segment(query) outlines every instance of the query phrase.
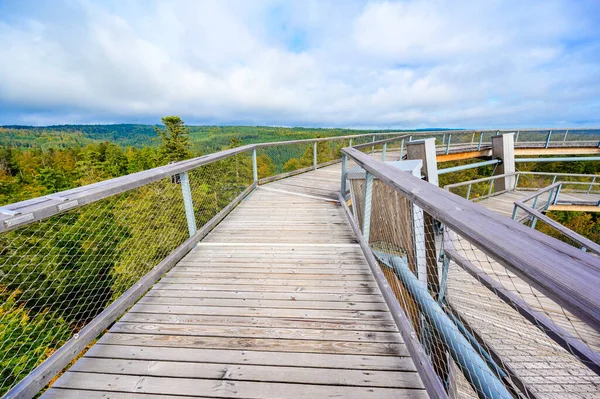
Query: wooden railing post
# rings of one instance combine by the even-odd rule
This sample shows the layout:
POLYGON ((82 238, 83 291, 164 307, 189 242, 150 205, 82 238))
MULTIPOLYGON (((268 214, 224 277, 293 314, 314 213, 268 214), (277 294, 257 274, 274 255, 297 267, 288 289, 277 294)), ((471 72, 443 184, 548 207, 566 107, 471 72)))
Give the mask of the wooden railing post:
MULTIPOLYGON (((514 133, 506 133, 502 135, 492 137, 492 159, 500 159, 503 161, 496 166, 493 175, 498 175, 509 174, 515 172, 514 139, 514 133)), ((501 177, 494 181, 494 192, 500 192, 512 189, 515 184, 515 178, 514 174, 509 176, 501 177)))

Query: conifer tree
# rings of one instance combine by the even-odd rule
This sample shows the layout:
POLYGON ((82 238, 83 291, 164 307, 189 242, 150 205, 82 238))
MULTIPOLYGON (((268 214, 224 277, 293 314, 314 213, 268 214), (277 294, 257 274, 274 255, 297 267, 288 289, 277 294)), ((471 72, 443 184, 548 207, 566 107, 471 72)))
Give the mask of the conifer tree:
POLYGON ((193 157, 189 147, 188 129, 185 125, 181 118, 177 116, 167 116, 162 118, 162 121, 166 128, 164 130, 154 127, 161 140, 160 153, 164 161, 168 162, 179 161, 193 157))

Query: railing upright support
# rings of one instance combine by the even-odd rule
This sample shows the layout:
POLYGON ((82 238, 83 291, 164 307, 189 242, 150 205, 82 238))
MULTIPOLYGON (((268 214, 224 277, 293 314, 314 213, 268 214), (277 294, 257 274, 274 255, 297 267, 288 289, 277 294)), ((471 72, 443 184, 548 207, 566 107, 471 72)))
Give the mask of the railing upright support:
POLYGON ((471 145, 475 144, 474 143, 475 136, 475 132, 472 133, 471 145))
POLYGON ((383 145, 382 154, 382 160, 384 163, 386 159, 387 143, 384 143, 383 145))
POLYGON ((189 181, 189 177, 187 172, 179 173, 181 187, 188 229, 190 237, 196 234, 197 229, 194 211, 193 203, 189 181))
MULTIPOLYGON (((373 135, 372 140, 373 144, 376 140, 376 136, 374 135, 373 135)), ((371 153, 373 153, 375 149, 375 148, 374 144, 371 148, 371 153)))
POLYGON ((503 192, 508 190, 513 187, 515 178, 512 174, 516 171, 514 151, 514 133, 506 133, 492 137, 492 159, 500 159, 502 162, 495 167, 493 175, 498 175, 511 174, 511 175, 498 178, 494 185, 495 192, 503 192))
POLYGON ((548 133, 547 138, 546 136, 545 148, 548 148, 552 133, 552 131, 551 129, 548 133))
POLYGON ((470 197, 471 189, 472 185, 470 183, 468 186, 466 197, 466 198, 468 201, 470 197))
POLYGON ((405 143, 405 140, 403 139, 402 138, 401 143, 399 159, 401 161, 403 159, 403 155, 405 143))
POLYGON ((346 189, 347 161, 347 155, 344 153, 342 153, 342 161, 341 186, 341 192, 342 198, 346 199, 346 189))
POLYGON ((595 182, 596 181, 596 177, 593 177, 592 181, 589 187, 588 186, 587 194, 589 194, 592 189, 595 182))
POLYGON ((446 155, 448 155, 450 150, 451 140, 452 135, 450 134, 449 133, 446 145, 446 152, 445 150, 446 155))
POLYGON ((517 131, 515 137, 515 143, 518 142, 520 131, 517 131))
POLYGON ((317 142, 316 140, 313 144, 313 169, 317 170, 317 142))
POLYGON ((563 138, 563 142, 567 142, 566 141, 568 134, 569 130, 567 129, 565 132, 565 134, 563 138))
POLYGON ((353 138, 350 138, 349 143, 349 147, 352 147, 353 145, 353 138))
POLYGON ((372 196, 374 176, 370 173, 366 172, 365 186, 364 201, 363 224, 363 236, 368 245, 370 234, 370 223, 372 207, 372 196))
POLYGON ((256 149, 255 147, 252 151, 252 157, 253 177, 253 181, 258 184, 257 162, 257 158, 256 149))
POLYGON ((481 149, 482 144, 483 140, 483 137, 484 133, 482 132, 480 132, 479 140, 477 150, 480 151, 481 149))
MULTIPOLYGON (((534 229, 537 221, 537 217, 534 216, 532 219, 530 227, 534 229)), ((532 206, 532 209, 537 210, 536 207, 539 196, 536 196, 534 199, 532 206)))

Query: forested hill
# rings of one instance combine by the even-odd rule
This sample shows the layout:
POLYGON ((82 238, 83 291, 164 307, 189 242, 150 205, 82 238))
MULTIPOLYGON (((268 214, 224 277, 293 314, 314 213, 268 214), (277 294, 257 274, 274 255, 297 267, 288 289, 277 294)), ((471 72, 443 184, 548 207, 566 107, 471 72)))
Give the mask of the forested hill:
MULTIPOLYGON (((56 149, 101 142, 110 142, 125 147, 129 146, 139 148, 158 145, 156 132, 153 125, 133 124, 115 124, 111 125, 63 125, 39 127, 29 126, 0 126, 0 146, 6 146, 24 148, 56 149)), ((290 140, 364 133, 366 131, 345 129, 309 128, 296 127, 292 128, 257 126, 188 126, 191 149, 197 153, 207 153, 217 151, 228 145, 232 137, 246 144, 261 142, 290 140)))

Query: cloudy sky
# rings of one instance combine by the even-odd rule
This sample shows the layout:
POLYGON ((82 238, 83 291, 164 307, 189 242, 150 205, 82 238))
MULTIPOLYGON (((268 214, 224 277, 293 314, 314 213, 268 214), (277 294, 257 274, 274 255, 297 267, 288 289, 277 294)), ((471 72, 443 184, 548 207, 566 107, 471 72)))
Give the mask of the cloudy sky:
POLYGON ((600 1, 506 0, 373 1, 247 0, 234 1, 122 0, 0 0, 0 124, 131 123, 158 123, 162 115, 177 114, 190 124, 235 124, 301 126, 378 127, 497 127, 600 126, 600 1))

